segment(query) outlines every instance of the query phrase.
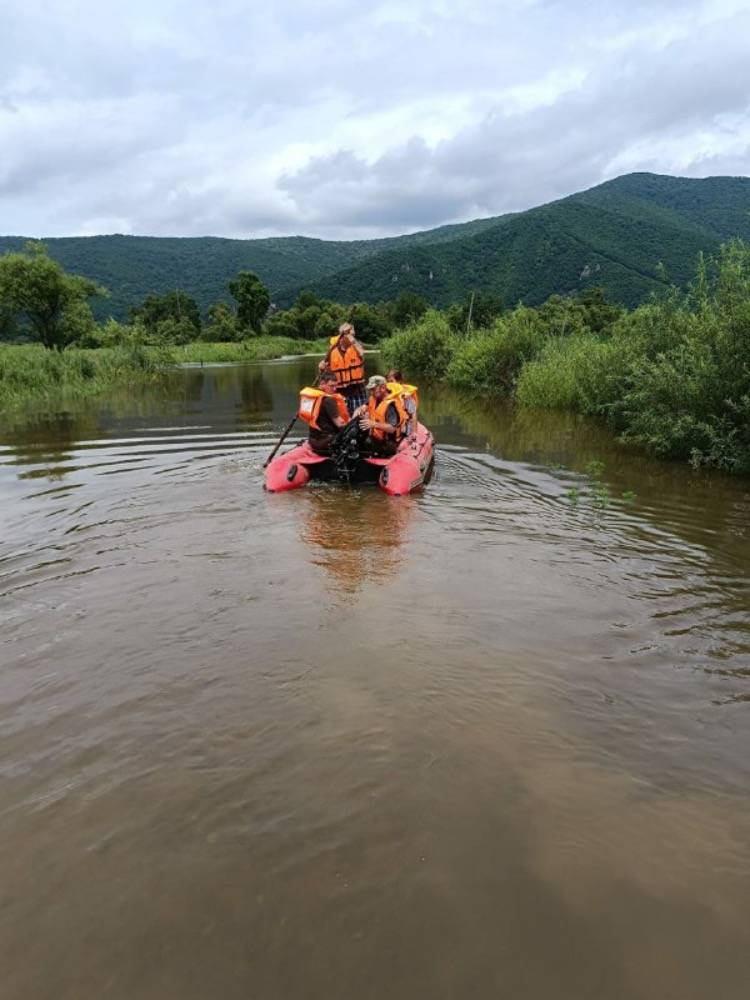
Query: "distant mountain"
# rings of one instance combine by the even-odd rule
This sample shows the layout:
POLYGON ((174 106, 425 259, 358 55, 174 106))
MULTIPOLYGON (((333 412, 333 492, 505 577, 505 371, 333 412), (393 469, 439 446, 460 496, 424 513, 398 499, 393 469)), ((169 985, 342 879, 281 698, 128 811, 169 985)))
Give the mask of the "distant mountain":
MULTIPOLYGON (((255 271, 272 291, 274 297, 283 289, 290 289, 286 298, 323 277, 387 250, 450 241, 461 235, 477 234, 498 223, 498 219, 483 219, 398 237, 363 241, 327 241, 299 236, 250 240, 242 240, 211 237, 185 238, 115 235, 43 239, 51 255, 69 271, 89 276, 110 290, 110 297, 94 307, 100 316, 126 317, 129 307, 139 304, 150 292, 163 293, 177 288, 185 290, 196 299, 203 310, 220 298, 228 298, 226 284, 241 268, 255 271)), ((0 237, 0 253, 22 249, 27 237, 0 237)))
POLYGON ((698 251, 714 251, 723 240, 736 235, 750 240, 750 178, 685 179, 649 174, 631 174, 538 208, 496 220, 494 225, 470 235, 459 234, 448 243, 390 249, 313 283, 312 288, 321 295, 346 301, 390 299, 403 289, 420 293, 437 305, 445 306, 473 289, 495 292, 511 305, 521 299, 530 304, 538 304, 553 293, 568 293, 593 284, 604 286, 610 296, 627 305, 634 305, 664 283, 662 264, 668 280, 684 285, 693 275, 698 251))
MULTIPOLYGON (((683 284, 693 275, 698 250, 713 251, 721 241, 736 234, 750 240, 750 178, 720 177, 696 180, 642 173, 628 175, 530 211, 465 223, 392 238, 364 241, 324 241, 300 236, 252 240, 110 236, 45 239, 51 255, 71 271, 87 275, 109 288, 111 297, 97 306, 98 315, 123 317, 149 293, 181 288, 194 296, 203 309, 226 294, 226 283, 240 268, 254 270, 270 288, 275 302, 287 305, 301 288, 309 287, 325 297, 346 301, 392 299, 404 289, 420 293, 435 305, 448 305, 472 289, 498 292, 507 303, 538 303, 554 292, 567 293, 592 284, 603 285, 613 297, 631 306, 664 282, 658 264, 663 263, 669 279, 683 284)), ((21 237, 0 237, 0 253, 21 248, 26 240, 21 237)))

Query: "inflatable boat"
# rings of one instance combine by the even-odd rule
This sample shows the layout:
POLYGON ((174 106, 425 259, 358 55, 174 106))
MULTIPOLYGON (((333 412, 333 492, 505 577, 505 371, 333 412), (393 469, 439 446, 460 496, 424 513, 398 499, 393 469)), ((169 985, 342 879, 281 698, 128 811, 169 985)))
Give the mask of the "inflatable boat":
POLYGON ((421 487, 431 471, 434 455, 434 445, 432 433, 418 422, 416 433, 403 439, 392 456, 378 457, 361 454, 355 433, 343 432, 331 456, 320 455, 314 452, 307 441, 278 456, 271 461, 265 471, 265 487, 270 492, 280 492, 299 488, 314 480, 354 483, 376 483, 388 495, 405 495, 421 487))

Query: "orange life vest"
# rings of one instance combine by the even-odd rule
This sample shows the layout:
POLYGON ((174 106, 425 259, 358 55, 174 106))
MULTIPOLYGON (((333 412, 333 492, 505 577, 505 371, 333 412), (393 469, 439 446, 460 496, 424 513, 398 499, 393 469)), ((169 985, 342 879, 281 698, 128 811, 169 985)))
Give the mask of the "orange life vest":
POLYGON ((392 382, 387 382, 387 387, 391 393, 396 393, 408 399, 413 399, 416 408, 419 404, 418 389, 416 386, 404 383, 392 382))
POLYGON ((321 430, 318 423, 318 418, 323 399, 327 397, 335 400, 339 415, 347 424, 350 419, 346 403, 343 397, 337 393, 326 393, 316 388, 306 387, 301 390, 298 413, 298 417, 307 423, 312 429, 321 430))
MULTIPOLYGON (((387 423, 386 416, 388 408, 391 403, 395 405, 399 420, 393 439, 398 442, 404 435, 409 416, 402 402, 401 393, 395 392, 390 392, 387 396, 378 403, 371 394, 368 401, 368 415, 371 420, 381 423, 387 423)), ((392 438, 385 432, 374 428, 369 432, 374 440, 383 440, 392 438)))
POLYGON ((330 348, 328 359, 329 368, 334 372, 339 387, 363 381, 365 373, 363 359, 355 345, 349 345, 343 353, 337 343, 330 348))

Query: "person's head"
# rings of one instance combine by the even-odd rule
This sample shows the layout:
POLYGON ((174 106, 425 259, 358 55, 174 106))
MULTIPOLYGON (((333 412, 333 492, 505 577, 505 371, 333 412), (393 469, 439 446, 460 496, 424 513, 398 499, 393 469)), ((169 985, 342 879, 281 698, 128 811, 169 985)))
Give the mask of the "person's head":
POLYGON ((395 368, 391 368, 387 373, 385 377, 387 382, 399 382, 399 383, 403 381, 403 376, 400 370, 395 368))
POLYGON ((322 372, 319 378, 319 386, 322 391, 328 394, 335 393, 337 385, 335 374, 331 371, 327 370, 322 372))
POLYGON ((369 395, 373 396, 378 403, 388 395, 388 390, 385 377, 376 374, 369 379, 366 387, 369 395))
POLYGON ((351 344, 355 337, 355 333, 353 325, 351 323, 345 322, 340 325, 338 330, 339 340, 347 344, 351 344))

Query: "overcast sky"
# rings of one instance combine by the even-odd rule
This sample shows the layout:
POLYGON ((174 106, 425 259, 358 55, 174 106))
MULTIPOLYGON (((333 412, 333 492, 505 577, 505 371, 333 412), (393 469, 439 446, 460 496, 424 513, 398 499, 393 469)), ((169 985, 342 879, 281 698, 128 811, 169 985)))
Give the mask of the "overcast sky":
POLYGON ((750 0, 598 0, 387 0, 379 2, 344 0, 214 0, 127 0, 0 0, 0 233, 40 236, 109 233, 251 236, 306 234, 336 239, 383 235, 524 209, 635 169, 695 176, 750 173, 750 0))

